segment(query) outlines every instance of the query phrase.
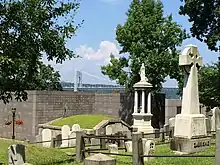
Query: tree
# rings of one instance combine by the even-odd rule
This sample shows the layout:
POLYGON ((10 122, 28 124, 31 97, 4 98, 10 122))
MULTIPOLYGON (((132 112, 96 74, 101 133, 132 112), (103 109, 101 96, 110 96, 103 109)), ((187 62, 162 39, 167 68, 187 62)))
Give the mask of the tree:
POLYGON ((209 49, 211 50, 218 51, 218 43, 220 40, 220 1, 218 0, 184 0, 184 5, 180 7, 180 12, 178 12, 182 15, 187 15, 189 18, 189 22, 191 22, 192 26, 190 30, 192 34, 192 36, 197 38, 198 40, 203 41, 207 44, 209 49))
POLYGON ((202 67, 199 73, 199 86, 200 102, 205 105, 214 108, 212 107, 220 106, 220 67, 220 62, 218 62, 218 63, 202 67))
POLYGON ((182 41, 188 37, 184 30, 182 30, 180 26, 172 20, 172 16, 170 15, 166 17, 163 16, 163 6, 161 2, 157 0, 133 0, 130 6, 130 8, 126 14, 128 18, 127 19, 124 25, 118 25, 116 31, 116 39, 120 45, 121 49, 119 59, 112 55, 111 54, 111 58, 110 63, 105 66, 102 66, 102 73, 109 76, 110 79, 115 80, 121 85, 125 85, 128 89, 132 89, 134 83, 138 82, 140 80, 139 71, 142 63, 146 64, 145 65, 146 71, 146 75, 150 83, 152 83, 154 91, 160 90, 162 88, 162 84, 167 76, 180 80, 181 78, 179 70, 178 61, 178 56, 179 52, 176 47, 181 45, 182 41), (125 57, 124 53, 128 53, 129 55, 125 57))
POLYGON ((34 76, 37 72, 37 64, 43 55, 46 55, 48 60, 53 60, 54 58, 58 64, 69 58, 77 57, 73 52, 65 46, 67 39, 70 39, 75 33, 82 23, 75 25, 74 18, 76 12, 80 5, 78 0, 64 1, 59 2, 56 0, 1 0, 0 7, 0 81, 0 97, 5 103, 12 99, 13 94, 15 95, 15 99, 20 100, 27 100, 27 94, 24 90, 29 88, 27 82, 31 82, 34 81, 34 76))
POLYGON ((38 72, 36 72, 33 76, 33 77, 32 81, 27 83, 28 84, 26 90, 57 90, 61 91, 62 89, 62 87, 60 81, 60 76, 59 72, 54 70, 54 68, 50 65, 46 65, 41 61, 39 61, 37 66, 38 68, 38 72))

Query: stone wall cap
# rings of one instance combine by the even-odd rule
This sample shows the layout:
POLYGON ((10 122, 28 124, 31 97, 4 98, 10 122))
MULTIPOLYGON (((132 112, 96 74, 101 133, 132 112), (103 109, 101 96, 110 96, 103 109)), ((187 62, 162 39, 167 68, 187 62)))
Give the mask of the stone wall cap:
POLYGON ((91 156, 85 159, 88 160, 101 161, 114 160, 115 160, 115 159, 106 155, 99 153, 100 154, 96 154, 91 156))

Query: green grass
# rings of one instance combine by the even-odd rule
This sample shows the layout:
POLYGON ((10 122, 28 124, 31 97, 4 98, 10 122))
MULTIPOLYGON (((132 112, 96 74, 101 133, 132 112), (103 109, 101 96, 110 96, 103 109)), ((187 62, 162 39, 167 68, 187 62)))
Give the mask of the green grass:
MULTIPOLYGON (((50 148, 44 148, 38 145, 26 145, 26 149, 25 147, 26 153, 26 162, 30 163, 34 165, 80 165, 73 161, 72 159, 70 163, 69 161, 71 158, 65 153, 66 151, 70 153, 71 149, 65 150, 50 148)), ((19 143, 17 142, 13 143, 13 141, 9 140, 0 140, 0 160, 6 165, 8 161, 8 147, 12 144, 19 143)))
POLYGON ((108 120, 113 118, 111 117, 100 115, 74 115, 69 117, 56 120, 55 121, 51 123, 51 125, 58 126, 68 125, 79 124, 81 128, 84 128, 91 129, 95 126, 100 122, 103 120, 108 120))
MULTIPOLYGON (((213 165, 214 163, 214 158, 209 158, 205 157, 199 158, 183 158, 174 157, 176 158, 168 157, 164 157, 162 158, 155 158, 152 160, 145 162, 145 165, 213 165)), ((174 155, 174 153, 169 149, 169 145, 160 145, 156 146, 156 151, 155 155, 174 155)), ((116 161, 117 165, 131 165, 132 163, 132 158, 130 157, 116 156, 112 156, 116 158, 116 161)), ((212 146, 210 149, 199 153, 199 155, 213 155, 215 151, 215 148, 212 146)), ((121 152, 121 153, 126 154, 125 152, 121 152)), ((128 152, 127 154, 129 154, 128 152)))
MULTIPOLYGON (((70 159, 66 154, 65 152, 74 152, 74 150, 70 149, 61 150, 61 149, 44 148, 39 146, 33 145, 27 145, 26 148, 26 154, 27 162, 28 162, 34 165, 83 165, 83 163, 77 163, 73 160, 70 162, 67 161, 70 159)), ((214 158, 154 158, 156 159, 146 162, 145 161, 145 165, 198 165, 196 164, 203 165, 213 165, 214 163, 214 158)), ((7 163, 7 149, 12 143, 12 141, 10 141, 0 140, 0 160, 2 160, 6 165, 7 163)), ((173 155, 172 151, 170 150, 168 145, 159 145, 161 146, 156 146, 156 155, 173 155)), ((115 156, 111 156, 115 158, 116 158, 117 165, 131 165, 132 159, 131 157, 115 156)), ((216 149, 212 146, 210 149, 199 153, 199 154, 206 155, 213 155, 216 149)), ((127 154, 122 151, 119 152, 122 153, 127 154)), ((126 153, 128 154, 132 154, 130 153, 126 153)))

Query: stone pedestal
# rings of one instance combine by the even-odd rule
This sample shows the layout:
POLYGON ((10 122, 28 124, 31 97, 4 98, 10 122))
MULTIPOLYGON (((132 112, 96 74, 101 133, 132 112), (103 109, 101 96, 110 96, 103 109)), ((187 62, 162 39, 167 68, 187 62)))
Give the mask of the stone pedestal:
POLYGON ((154 128, 151 125, 151 120, 152 114, 146 114, 134 113, 132 114, 133 116, 133 121, 134 119, 133 126, 131 127, 137 128, 137 131, 140 132, 148 133, 152 133, 154 132, 154 128))
POLYGON ((84 164, 87 165, 116 165, 116 159, 113 158, 103 154, 96 154, 94 155, 89 157, 85 159, 84 164))
POLYGON ((206 126, 205 115, 201 114, 195 114, 185 115, 180 114, 176 115, 176 120, 174 130, 174 137, 178 137, 185 138, 189 139, 197 137, 202 137, 207 136, 206 126))
POLYGON ((171 149, 176 151, 175 152, 178 154, 185 154, 194 153, 209 149, 209 148, 211 144, 210 138, 206 137, 200 138, 202 137, 198 138, 187 139, 185 138, 176 138, 175 136, 175 138, 171 140, 171 149))
POLYGON ((140 73, 141 81, 134 84, 135 93, 134 102, 134 113, 132 114, 133 116, 133 125, 132 127, 137 130, 137 132, 149 133, 153 133, 154 132, 154 128, 151 125, 151 119, 153 115, 151 113, 151 95, 150 90, 153 86, 148 81, 147 83, 147 79, 145 76, 145 68, 143 63, 140 70, 140 73), (141 101, 138 100, 138 95, 141 95, 141 101), (147 97, 147 106, 145 105, 146 95, 147 97))

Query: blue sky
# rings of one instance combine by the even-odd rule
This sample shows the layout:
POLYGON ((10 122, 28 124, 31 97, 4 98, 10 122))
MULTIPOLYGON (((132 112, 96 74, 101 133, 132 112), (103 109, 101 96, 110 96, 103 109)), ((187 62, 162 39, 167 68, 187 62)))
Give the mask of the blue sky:
MULTIPOLYGON (((126 13, 132 0, 82 0, 80 8, 76 17, 76 22, 80 22, 80 20, 84 19, 84 23, 80 29, 77 32, 75 37, 68 41, 67 46, 79 54, 82 58, 78 59, 74 59, 66 61, 62 64, 56 64, 53 62, 48 62, 44 60, 46 64, 47 63, 51 64, 56 70, 60 71, 62 81, 74 82, 74 69, 83 71, 83 83, 98 83, 113 84, 107 77, 102 75, 100 68, 101 65, 108 63, 110 52, 117 55, 120 48, 115 38, 115 29, 118 24, 123 24, 126 20, 126 13)), ((164 7, 164 14, 167 15, 172 13, 174 20, 189 32, 190 24, 185 16, 180 16, 178 13, 179 7, 181 4, 180 0, 162 0, 164 7)), ((179 49, 183 50, 184 46, 188 44, 193 44, 198 46, 200 53, 203 58, 203 62, 206 63, 217 62, 218 53, 212 52, 208 50, 206 45, 197 40, 192 38, 184 41, 183 46, 179 49)), ((177 85, 175 80, 168 79, 164 85, 164 86, 169 87, 174 87, 177 85)))

